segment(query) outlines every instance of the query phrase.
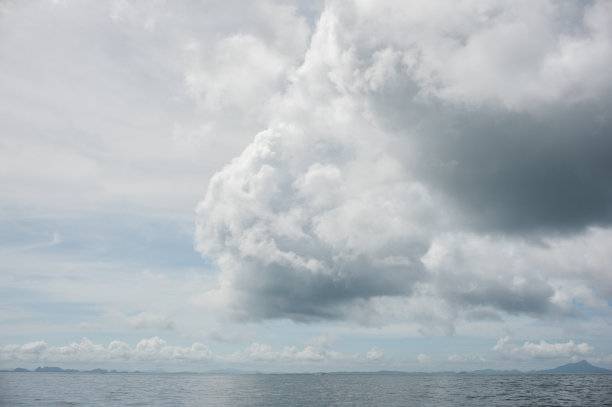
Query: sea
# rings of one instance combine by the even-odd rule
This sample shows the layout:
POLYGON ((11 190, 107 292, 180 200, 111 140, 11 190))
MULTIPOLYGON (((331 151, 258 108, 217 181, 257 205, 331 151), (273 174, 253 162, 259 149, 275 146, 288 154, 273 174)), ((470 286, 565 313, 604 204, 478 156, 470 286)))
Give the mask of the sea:
POLYGON ((255 374, 251 375, 175 374, 19 373, 0 373, 0 406, 175 406, 179 407, 212 406, 433 406, 612 406, 612 375, 589 374, 541 375, 375 375, 255 374))

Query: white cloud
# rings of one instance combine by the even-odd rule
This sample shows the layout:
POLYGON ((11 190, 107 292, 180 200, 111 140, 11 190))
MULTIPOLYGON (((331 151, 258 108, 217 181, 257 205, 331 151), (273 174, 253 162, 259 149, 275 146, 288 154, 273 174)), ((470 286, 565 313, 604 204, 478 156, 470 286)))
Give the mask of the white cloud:
POLYGON ((528 360, 536 358, 557 358, 584 357, 592 355, 594 348, 587 343, 575 343, 572 339, 565 343, 549 343, 543 340, 538 343, 525 342, 520 346, 510 343, 510 337, 505 337, 500 339, 492 349, 496 352, 498 352, 507 357, 519 359, 524 359, 528 360))
POLYGON ((428 356, 422 353, 417 356, 417 361, 420 363, 424 363, 428 362, 431 358, 428 356))
POLYGON ((215 357, 207 347, 200 343, 194 343, 189 347, 173 346, 158 337, 140 340, 134 348, 122 341, 112 341, 106 346, 99 344, 94 344, 91 340, 84 338, 79 342, 72 342, 66 346, 51 346, 42 341, 29 343, 22 345, 8 345, 3 347, 0 354, 2 360, 17 360, 43 362, 124 362, 157 361, 177 362, 184 361, 207 361, 215 357))
POLYGON ((512 109, 523 109, 531 107, 536 103, 555 101, 564 98, 577 100, 600 95, 610 84, 605 77, 605 63, 612 55, 609 27, 604 22, 612 13, 609 3, 600 1, 591 6, 587 4, 563 7, 551 2, 534 3, 521 1, 510 4, 500 1, 483 2, 475 1, 438 3, 426 6, 421 2, 407 4, 401 1, 388 2, 383 6, 367 2, 335 2, 334 10, 346 24, 352 18, 363 34, 350 33, 365 41, 361 36, 384 35, 387 42, 386 60, 400 60, 399 66, 419 84, 419 96, 440 98, 455 103, 465 103, 477 106, 490 103, 500 103, 512 109), (377 24, 384 20, 386 32, 377 24), (579 18, 584 13, 583 21, 570 21, 579 18), (341 9, 351 9, 344 14, 341 9))
POLYGON ((448 361, 453 362, 457 362, 462 363, 466 362, 475 363, 482 363, 487 361, 484 357, 476 355, 469 355, 453 354, 448 357, 448 361))
POLYGON ((94 343, 86 337, 79 342, 72 342, 65 346, 52 346, 42 341, 32 342, 21 345, 7 345, 0 348, 0 362, 31 362, 40 363, 44 362, 67 363, 117 363, 133 365, 146 364, 151 362, 172 364, 194 362, 206 362, 209 367, 212 362, 217 366, 240 365, 291 366, 295 364, 302 365, 319 365, 331 362, 365 363, 382 359, 385 355, 374 346, 364 358, 356 354, 347 355, 323 346, 307 345, 300 349, 294 346, 286 346, 276 351, 272 346, 255 342, 238 351, 226 355, 214 353, 206 344, 195 342, 189 346, 170 345, 163 339, 156 336, 148 339, 142 339, 134 346, 119 340, 112 341, 106 346, 94 343))
POLYGON ((151 360, 169 360, 173 361, 190 360, 205 360, 213 358, 214 356, 207 346, 196 342, 189 347, 171 346, 166 343, 166 341, 157 337, 149 339, 144 339, 137 343, 134 356, 138 359, 151 360))
POLYGON ((237 360, 244 359, 251 361, 278 362, 316 362, 325 360, 329 357, 328 353, 312 346, 307 346, 301 350, 295 347, 285 347, 279 351, 274 351, 271 346, 257 343, 253 343, 246 348, 243 352, 234 356, 237 360))
POLYGON ((380 360, 384 358, 384 353, 376 347, 372 347, 367 353, 366 355, 366 359, 369 360, 380 360))
POLYGON ((215 49, 212 53, 202 52, 197 43, 191 43, 186 46, 187 52, 197 55, 196 66, 188 71, 185 76, 188 88, 195 98, 204 103, 206 108, 214 111, 237 107, 248 114, 251 109, 259 109, 276 91, 288 65, 280 55, 269 49, 263 41, 251 35, 241 34, 234 34, 215 44, 215 49))

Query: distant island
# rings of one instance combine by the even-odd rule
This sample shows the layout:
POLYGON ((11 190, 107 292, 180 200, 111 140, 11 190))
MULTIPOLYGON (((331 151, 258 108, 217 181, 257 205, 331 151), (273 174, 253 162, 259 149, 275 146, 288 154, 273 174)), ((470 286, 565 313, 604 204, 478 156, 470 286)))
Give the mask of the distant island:
POLYGON ((465 375, 502 375, 525 374, 612 374, 612 370, 607 369, 591 365, 585 359, 579 362, 566 364, 553 369, 525 371, 513 370, 504 370, 486 369, 470 371, 462 371, 458 372, 452 371, 428 372, 414 372, 392 371, 362 372, 332 372, 328 374, 357 374, 410 375, 452 375, 456 374, 465 375))
MULTIPOLYGON (((458 372, 452 371, 428 372, 383 371, 361 372, 340 371, 334 372, 304 373, 305 374, 353 375, 462 375, 505 375, 528 374, 612 374, 612 370, 599 367, 592 365, 585 360, 579 362, 566 364, 552 369, 527 371, 486 369, 470 371, 462 371, 458 372)), ((85 370, 69 369, 65 369, 58 367, 39 367, 33 370, 18 368, 11 370, 0 370, 0 372, 49 373, 83 373, 102 374, 125 373, 160 373, 158 372, 132 371, 123 371, 100 369, 85 370)), ((225 369, 221 370, 214 370, 203 372, 175 372, 167 374, 265 374, 265 373, 254 371, 246 371, 234 369, 225 369)), ((283 374, 281 372, 270 374, 283 374)))
POLYGON ((611 374, 612 370, 607 369, 594 366, 587 362, 586 360, 579 361, 581 362, 567 364, 553 369, 539 371, 538 373, 545 374, 583 374, 587 373, 600 374, 611 374))

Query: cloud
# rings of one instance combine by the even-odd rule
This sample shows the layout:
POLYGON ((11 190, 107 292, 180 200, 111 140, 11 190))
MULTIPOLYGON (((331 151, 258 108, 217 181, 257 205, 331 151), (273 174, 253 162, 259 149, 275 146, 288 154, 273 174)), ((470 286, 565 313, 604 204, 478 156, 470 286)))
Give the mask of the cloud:
POLYGON ((308 345, 316 348, 329 349, 333 348, 333 346, 337 344, 340 340, 336 335, 332 334, 328 335, 323 335, 315 336, 310 338, 305 341, 306 345, 308 345))
POLYGON ((505 337, 500 339, 492 349, 496 352, 498 352, 507 357, 528 360, 535 358, 557 358, 584 357, 592 355, 594 348, 587 343, 583 342, 578 344, 571 340, 565 343, 549 343, 543 340, 538 343, 525 342, 520 346, 509 343, 511 337, 505 337))
MULTIPOLYGON (((136 346, 135 351, 137 359, 153 360, 160 359, 176 361, 185 360, 205 360, 210 359, 214 356, 207 346, 197 342, 188 347, 170 346, 162 339, 155 337, 150 339, 142 339, 136 346)), ((124 344, 119 344, 121 348, 124 344)))
POLYGON ((422 353, 418 355, 417 358, 416 358, 419 363, 424 363, 428 362, 431 358, 428 356, 422 353))
POLYGON ((384 358, 384 354, 382 351, 375 347, 373 347, 367 352, 366 357, 367 360, 380 360, 384 358))
POLYGON ((281 361, 285 362, 289 361, 294 362, 307 361, 311 362, 316 361, 322 361, 327 358, 327 354, 319 349, 311 346, 307 346, 301 350, 295 347, 286 347, 279 351, 274 351, 271 346, 257 343, 249 345, 238 358, 243 357, 251 361, 277 362, 281 361))
POLYGON ((57 362, 127 362, 150 361, 169 361, 173 362, 190 361, 206 361, 214 358, 212 352, 204 345, 200 343, 194 343, 189 347, 173 346, 158 337, 140 340, 134 348, 125 342, 115 340, 104 346, 100 344, 95 344, 87 338, 83 338, 80 342, 72 342, 66 346, 51 346, 42 341, 29 343, 22 345, 7 345, 2 348, 0 354, 2 360, 42 361, 57 362))
POLYGON ((122 319, 125 326, 131 329, 141 330, 154 329, 164 331, 173 330, 175 324, 172 318, 168 315, 148 312, 144 311, 132 316, 127 316, 119 313, 117 316, 122 319))
MULTIPOLYGON (((605 63, 612 55, 612 37, 599 16, 612 14, 612 8, 604 1, 576 8, 544 3, 535 11, 526 3, 515 4, 466 2, 435 7, 425 7, 397 2, 385 7, 357 6, 333 9, 339 21, 337 30, 348 30, 353 37, 344 32, 342 38, 351 38, 351 43, 339 44, 354 60, 347 59, 344 82, 361 84, 360 72, 367 72, 380 49, 395 54, 395 76, 389 88, 366 94, 364 100, 377 123, 396 135, 395 152, 407 169, 433 190, 450 199, 459 211, 456 215, 470 228, 519 233, 541 229, 559 231, 576 230, 592 224, 609 225, 611 196, 606 181, 610 173, 610 120, 607 111, 610 101, 606 91, 612 85, 605 77, 605 63), (377 42, 368 41, 347 27, 361 27, 360 35, 371 37, 376 33, 377 42), (573 69, 574 64, 593 72, 590 78, 573 69)), ((358 86, 354 92, 363 97, 358 86)))
POLYGON ((185 1, 141 3, 130 1, 89 1, 57 4, 45 0, 2 6, 1 77, 13 79, 0 81, 1 106, 7 113, 2 125, 4 140, 0 172, 2 187, 9 197, 2 206, 40 210, 40 202, 57 211, 77 212, 131 206, 139 211, 173 211, 177 214, 188 213, 201 193, 201 185, 219 166, 239 153, 255 132, 264 127, 268 117, 268 101, 284 88, 285 78, 300 61, 307 46, 311 28, 306 17, 299 16, 297 7, 283 1, 264 1, 246 4, 238 1, 214 1, 202 4, 185 1), (31 27, 27 32, 20 31, 23 26, 31 27))
POLYGON ((297 365, 306 364, 323 364, 331 362, 339 362, 362 363, 372 360, 367 354, 365 358, 361 357, 357 354, 349 355, 339 352, 331 348, 330 340, 325 340, 321 337, 315 337, 306 341, 306 344, 302 349, 295 346, 286 346, 279 350, 275 350, 272 346, 255 342, 251 344, 242 350, 226 356, 222 359, 232 363, 248 363, 259 362, 271 365, 274 364, 297 365))
POLYGON ((606 269, 609 259, 601 251, 610 236, 612 193, 608 185, 612 170, 609 80, 605 67, 612 51, 612 38, 600 15, 611 15, 612 9, 606 1, 568 7, 543 2, 535 12, 528 3, 447 2, 444 7, 419 4, 333 1, 325 5, 301 65, 288 78, 286 89, 274 99, 270 123, 237 158, 213 175, 204 198, 197 207, 196 247, 204 257, 216 260, 220 270, 218 287, 193 301, 239 320, 289 319, 307 321, 343 319, 365 324, 384 324, 390 319, 414 319, 423 324, 423 332, 452 333, 458 316, 499 318, 506 314, 538 317, 583 315, 576 303, 606 311, 610 293, 606 269), (575 256, 587 241, 597 248, 595 257, 575 256))
POLYGON ((211 55, 200 50, 197 43, 189 43, 186 47, 187 52, 194 54, 199 58, 207 58, 202 62, 196 61, 196 66, 188 71, 185 76, 187 86, 191 94, 203 103, 205 108, 213 110, 220 110, 237 107, 247 112, 251 109, 259 109, 276 91, 288 65, 283 59, 283 55, 274 52, 260 39, 252 35, 240 34, 233 34, 215 44, 215 49, 211 55))
POLYGON ((171 345, 164 340, 156 336, 151 338, 141 340, 132 346, 125 342, 116 340, 112 341, 106 346, 94 343, 86 337, 79 342, 72 342, 65 346, 52 346, 42 341, 32 342, 21 345, 12 344, 0 347, 0 360, 6 362, 34 362, 83 363, 87 362, 99 363, 144 364, 153 362, 182 363, 198 362, 223 366, 230 364, 238 365, 247 364, 251 366, 255 364, 273 365, 316 364, 331 362, 365 363, 383 358, 383 353, 374 347, 364 356, 343 354, 325 346, 307 345, 302 348, 288 345, 277 351, 270 345, 255 342, 238 351, 228 354, 216 354, 207 346, 199 342, 195 342, 189 346, 171 345))
POLYGON ((462 355, 454 354, 448 357, 448 361, 453 362, 459 362, 464 363, 462 362, 479 363, 486 362, 486 359, 484 357, 476 355, 462 355))
POLYGON ((371 174, 373 186, 368 189, 351 188, 351 182, 362 179, 356 168, 346 169, 345 182, 339 186, 340 171, 351 164, 327 164, 326 160, 336 160, 336 150, 349 147, 330 143, 323 139, 320 144, 291 127, 282 127, 275 131, 270 130, 259 134, 254 142, 242 155, 212 178, 206 198, 198 207, 197 248, 207 257, 216 257, 223 271, 221 291, 215 293, 213 299, 223 303, 226 298, 239 298, 248 305, 249 315, 243 315, 240 309, 235 310, 238 317, 249 318, 287 317, 296 319, 339 318, 347 311, 342 309, 344 303, 359 304, 363 300, 378 295, 403 295, 410 291, 412 282, 418 280, 422 272, 418 259, 426 250, 415 236, 425 227, 419 225, 413 230, 397 227, 411 221, 408 216, 428 204, 428 197, 419 186, 392 182, 394 166, 380 157, 372 157, 380 167, 379 174, 371 174), (394 194, 416 204, 410 213, 392 201, 394 194), (377 186, 377 179, 391 178, 388 186, 377 186), (415 245, 410 252, 400 251, 393 246, 406 246, 415 245), (327 188, 330 183, 336 183, 332 190, 338 192, 329 194, 327 188), (396 253, 402 261, 398 265, 396 253))
POLYGON ((214 328, 202 333, 211 340, 219 343, 234 344, 239 343, 243 343, 253 339, 254 333, 244 330, 238 330, 227 332, 219 328, 214 328))
POLYGON ((435 237, 428 252, 422 259, 434 279, 437 292, 449 301, 459 306, 476 308, 483 307, 500 310, 513 314, 525 313, 534 315, 561 314, 577 316, 581 313, 572 302, 576 301, 595 309, 608 310, 608 306, 604 299, 610 296, 610 282, 606 275, 608 255, 602 247, 608 244, 610 237, 610 229, 593 229, 584 233, 567 237, 553 237, 537 241, 473 234, 446 234, 435 237), (588 253, 585 257, 579 253, 588 253))
MULTIPOLYGON (((105 313, 105 317, 114 325, 119 325, 127 329, 132 330, 166 331, 171 331, 175 329, 175 321, 173 317, 164 312, 158 311, 145 311, 128 313, 124 313, 116 309, 112 309, 105 313)), ((150 276, 150 273, 140 273, 151 279, 152 282, 158 282, 161 276, 150 276)), ((89 324, 80 324, 85 327, 89 324)))

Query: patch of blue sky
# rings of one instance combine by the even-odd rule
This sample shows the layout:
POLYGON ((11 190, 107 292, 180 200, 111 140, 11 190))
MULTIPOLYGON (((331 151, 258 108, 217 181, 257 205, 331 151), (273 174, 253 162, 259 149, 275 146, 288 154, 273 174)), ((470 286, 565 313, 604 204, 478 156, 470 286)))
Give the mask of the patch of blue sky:
POLYGON ((170 266, 180 268, 188 266, 202 267, 202 258, 193 248, 193 235, 191 230, 187 231, 185 223, 146 217, 108 215, 84 218, 32 219, 21 219, 2 222, 4 227, 0 233, 0 243, 5 250, 47 256, 64 261, 73 260, 132 262, 166 267, 170 266))

